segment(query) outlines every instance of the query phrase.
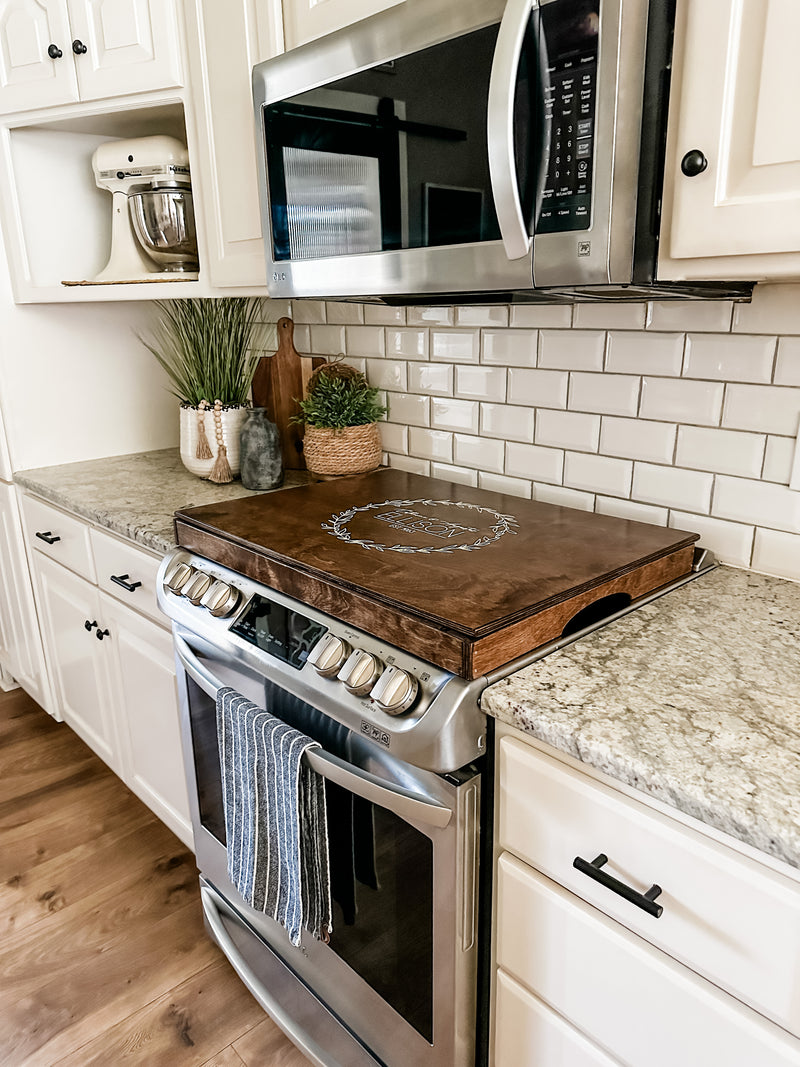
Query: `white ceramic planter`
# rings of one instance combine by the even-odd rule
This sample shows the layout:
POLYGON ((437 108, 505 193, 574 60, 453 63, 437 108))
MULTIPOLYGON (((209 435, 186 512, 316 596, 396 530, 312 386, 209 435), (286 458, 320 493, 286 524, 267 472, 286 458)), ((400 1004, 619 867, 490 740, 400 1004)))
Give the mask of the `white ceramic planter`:
MULTIPOLYGON (((202 478, 208 478, 214 466, 218 449, 214 415, 211 409, 204 410, 205 433, 212 453, 211 459, 198 459, 196 454, 199 435, 198 408, 180 407, 180 453, 183 464, 190 472, 202 478)), ((227 453, 228 462, 234 477, 238 476, 240 469, 240 432, 248 410, 246 406, 222 409, 220 414, 223 440, 227 453)))

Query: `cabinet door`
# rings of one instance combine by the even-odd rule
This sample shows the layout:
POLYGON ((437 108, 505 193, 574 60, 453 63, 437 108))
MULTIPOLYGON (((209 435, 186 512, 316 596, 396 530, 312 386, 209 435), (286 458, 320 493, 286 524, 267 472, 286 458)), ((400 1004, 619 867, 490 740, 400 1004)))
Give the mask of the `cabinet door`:
POLYGON ((99 594, 94 586, 38 552, 33 552, 34 563, 40 596, 40 611, 46 650, 53 677, 56 700, 65 720, 79 735, 116 773, 120 773, 119 749, 105 664, 103 642, 97 639, 97 632, 108 628, 100 615, 99 594))
POLYGON ((78 99, 78 90, 73 61, 70 31, 65 0, 0 0, 0 114, 71 102, 78 99), (47 52, 53 45, 53 57, 47 52))
POLYGON ((54 709, 45 666, 41 636, 34 603, 29 569, 24 547, 21 525, 13 487, 0 483, 0 591, 0 663, 43 708, 53 715, 54 709))
POLYGON ((287 50, 293 48, 307 41, 345 27, 395 5, 402 0, 284 0, 284 27, 287 50))
POLYGON ((122 747, 122 775, 126 783, 153 812, 189 847, 193 847, 188 800, 180 740, 173 645, 170 631, 145 618, 103 593, 100 597, 102 618, 112 633, 103 650, 111 657, 110 667, 122 747))
POLYGON ((667 211, 662 232, 663 257, 659 267, 659 277, 775 277, 800 275, 800 132, 795 105, 800 93, 800 68, 795 55, 795 43, 800 35, 800 5, 794 0, 742 0, 734 5, 725 0, 679 0, 664 200, 667 211), (682 173, 682 161, 695 150, 708 162, 700 173, 682 173))
POLYGON ((75 63, 81 100, 88 100, 168 87, 181 84, 181 69, 175 0, 69 0, 71 25, 75 46, 79 51, 75 63))

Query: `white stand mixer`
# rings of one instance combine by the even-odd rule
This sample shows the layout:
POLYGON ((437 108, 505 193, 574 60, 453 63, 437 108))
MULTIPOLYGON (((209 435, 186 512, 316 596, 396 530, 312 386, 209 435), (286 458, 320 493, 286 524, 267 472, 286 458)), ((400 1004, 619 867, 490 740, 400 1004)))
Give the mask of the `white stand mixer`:
POLYGON ((100 283, 146 281, 192 280, 197 278, 198 261, 187 148, 174 138, 162 135, 111 141, 98 146, 91 159, 97 186, 112 193, 111 251, 108 262, 94 280, 100 283))

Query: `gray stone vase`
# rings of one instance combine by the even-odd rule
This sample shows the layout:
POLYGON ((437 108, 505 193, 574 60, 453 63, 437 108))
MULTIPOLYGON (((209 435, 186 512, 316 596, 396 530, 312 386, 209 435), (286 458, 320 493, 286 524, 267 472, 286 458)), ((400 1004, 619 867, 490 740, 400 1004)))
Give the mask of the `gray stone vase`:
POLYGON ((281 485, 283 480, 283 463, 278 428, 267 416, 267 409, 260 407, 256 407, 248 410, 246 419, 242 427, 240 441, 240 474, 242 485, 246 488, 256 490, 266 490, 275 488, 281 485))

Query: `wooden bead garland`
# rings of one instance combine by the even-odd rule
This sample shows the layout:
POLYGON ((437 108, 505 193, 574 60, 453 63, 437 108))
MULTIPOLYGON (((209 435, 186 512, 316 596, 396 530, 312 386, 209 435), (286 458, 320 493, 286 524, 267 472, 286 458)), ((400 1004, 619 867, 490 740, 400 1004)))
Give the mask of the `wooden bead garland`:
POLYGON ((222 425, 222 402, 218 399, 214 401, 213 412, 217 445, 217 457, 209 477, 210 481, 219 484, 227 483, 233 481, 233 475, 227 457, 227 450, 224 440, 222 425))

